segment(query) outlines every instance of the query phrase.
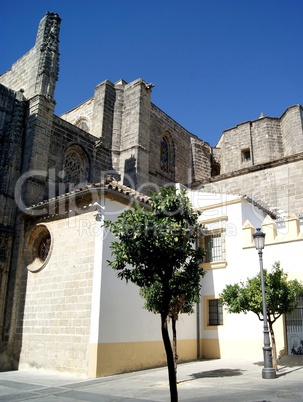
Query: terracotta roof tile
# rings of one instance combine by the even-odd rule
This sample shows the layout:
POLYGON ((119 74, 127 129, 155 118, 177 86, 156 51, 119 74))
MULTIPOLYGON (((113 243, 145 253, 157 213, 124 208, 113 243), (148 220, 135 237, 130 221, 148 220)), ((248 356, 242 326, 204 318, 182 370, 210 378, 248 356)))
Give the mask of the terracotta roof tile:
POLYGON ((129 197, 134 199, 142 203, 149 205, 150 203, 150 198, 146 195, 128 187, 118 182, 112 177, 108 177, 103 181, 96 183, 88 184, 57 196, 49 199, 44 200, 32 205, 29 209, 38 208, 46 205, 50 203, 55 201, 59 202, 64 199, 74 196, 87 191, 88 190, 109 190, 112 192, 117 192, 117 195, 122 194, 129 197))

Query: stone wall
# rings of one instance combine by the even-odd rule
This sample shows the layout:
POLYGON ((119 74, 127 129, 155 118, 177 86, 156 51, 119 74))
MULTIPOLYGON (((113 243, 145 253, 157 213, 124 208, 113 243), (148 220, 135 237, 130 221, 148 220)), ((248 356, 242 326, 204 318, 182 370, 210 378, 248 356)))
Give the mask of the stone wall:
POLYGON ((6 72, 0 76, 0 82, 7 87, 17 91, 21 89, 24 90, 24 95, 28 98, 34 94, 35 90, 35 85, 37 65, 38 64, 37 49, 33 48, 12 65, 10 69, 6 72))
POLYGON ((218 177, 201 185, 201 189, 206 192, 225 193, 229 194, 246 195, 266 208, 276 212, 279 215, 294 213, 299 215, 303 213, 303 207, 302 203, 303 195, 303 189, 301 185, 303 174, 303 153, 278 160, 262 164, 218 177))
POLYGON ((210 177, 210 146, 189 132, 155 105, 152 103, 151 116, 150 156, 150 181, 160 186, 168 182, 173 182, 187 184, 193 181, 199 181, 206 177, 210 177), (174 166, 174 174, 169 176, 160 170, 160 151, 161 140, 164 133, 167 133, 171 139, 171 147, 173 152, 174 166))
POLYGON ((55 85, 58 78, 59 62, 59 48, 58 50, 60 25, 61 20, 56 13, 47 13, 45 17, 40 22, 35 45, 33 48, 12 65, 8 71, 0 76, 0 83, 16 91, 23 89, 25 98, 29 99, 38 94, 42 94, 53 99, 54 97, 55 85))
POLYGON ((86 376, 88 368, 88 351, 90 328, 90 320, 94 254, 94 238, 88 230, 81 230, 95 223, 94 215, 85 214, 76 216, 42 223, 51 233, 51 251, 44 264, 31 271, 25 269, 33 265, 35 244, 35 235, 36 225, 29 225, 25 232, 25 253, 20 268, 23 273, 20 289, 20 295, 24 294, 25 304, 19 304, 19 314, 16 332, 22 341, 22 346, 19 367, 24 369, 37 369, 41 368, 49 372, 55 371, 71 373, 86 376))
POLYGON ((150 189, 172 182, 188 183, 210 177, 210 159, 211 147, 190 133, 156 106, 150 102, 151 88, 141 78, 128 84, 122 80, 114 84, 109 81, 104 81, 95 88, 94 98, 86 102, 61 116, 65 120, 75 125, 81 116, 86 117, 91 128, 92 135, 99 141, 104 153, 108 151, 112 156, 110 168, 124 184, 148 193, 150 189), (171 138, 171 155, 173 167, 168 174, 162 172, 160 166, 160 146, 162 137, 165 132, 171 138))
POLYGON ((140 78, 124 86, 124 100, 122 109, 121 134, 119 164, 119 170, 123 183, 133 188, 140 189, 142 185, 149 181, 149 149, 150 127, 150 95, 151 91, 147 87, 145 82, 140 78))
POLYGON ((302 112, 302 105, 295 105, 295 106, 288 108, 282 116, 281 119, 281 125, 283 136, 283 141, 284 155, 286 156, 298 153, 303 151, 303 135, 302 112))
POLYGON ((88 127, 88 131, 90 134, 92 130, 93 112, 93 106, 94 98, 91 98, 85 102, 75 107, 70 111, 67 112, 60 116, 60 118, 67 121, 75 126, 77 126, 81 120, 85 120, 87 123, 88 127))
POLYGON ((1 179, 0 184, 0 225, 13 229, 15 222, 15 214, 16 206, 14 200, 14 194, 16 182, 20 176, 22 169, 22 149, 24 142, 24 126, 26 106, 22 92, 15 92, 0 85, 0 175, 1 179))
POLYGON ((7 329, 5 323, 5 315, 7 311, 7 290, 10 273, 10 268, 13 244, 13 239, 15 239, 16 226, 17 208, 14 197, 16 184, 22 172, 22 163, 23 157, 22 152, 24 144, 24 125, 26 110, 26 104, 22 92, 14 92, 0 84, 0 341, 6 338, 7 329))
POLYGON ((63 185, 63 180, 64 158, 65 152, 71 147, 76 145, 80 147, 83 153, 86 173, 85 183, 95 183, 100 181, 102 177, 102 174, 112 170, 112 161, 110 152, 101 145, 96 146, 96 138, 92 135, 74 126, 58 117, 55 117, 54 121, 48 165, 52 175, 48 192, 45 196, 46 199, 63 192, 67 190, 63 185))
POLYGON ((198 181, 209 178, 211 173, 211 148, 208 143, 203 142, 193 136, 191 139, 192 167, 192 176, 189 182, 190 183, 198 181))
POLYGON ((23 163, 22 176, 19 181, 17 192, 22 199, 22 204, 27 207, 44 199, 45 189, 48 178, 48 164, 51 140, 51 136, 53 123, 53 113, 54 105, 53 101, 48 99, 41 95, 37 95, 28 101, 28 113, 26 125, 23 155, 23 163))
POLYGON ((277 118, 261 116, 258 120, 245 122, 223 132, 217 146, 221 151, 221 174, 233 172, 245 168, 264 163, 280 158, 301 152, 303 151, 302 107, 298 104, 287 109, 281 118, 277 118), (249 155, 244 152, 249 151, 249 155))
POLYGON ((280 118, 275 118, 262 116, 256 121, 242 123, 232 129, 224 131, 217 145, 216 154, 220 153, 221 170, 219 175, 212 179, 202 182, 203 190, 208 191, 233 194, 246 195, 267 208, 278 213, 292 213, 301 214, 303 210, 302 202, 303 192, 300 185, 303 171, 303 139, 302 108, 299 104, 288 108, 280 118))

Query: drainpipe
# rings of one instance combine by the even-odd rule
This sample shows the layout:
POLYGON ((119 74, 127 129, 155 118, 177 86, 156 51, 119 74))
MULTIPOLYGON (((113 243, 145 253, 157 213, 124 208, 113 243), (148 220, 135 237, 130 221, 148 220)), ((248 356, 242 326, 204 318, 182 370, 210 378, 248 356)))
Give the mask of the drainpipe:
POLYGON ((200 304, 198 301, 196 308, 196 312, 197 330, 197 359, 200 359, 200 304))
MULTIPOLYGON (((196 331, 197 349, 197 359, 200 359, 200 322, 200 303, 199 301, 196 305, 196 331)), ((198 247, 199 245, 199 241, 197 237, 196 242, 196 251, 198 247)))

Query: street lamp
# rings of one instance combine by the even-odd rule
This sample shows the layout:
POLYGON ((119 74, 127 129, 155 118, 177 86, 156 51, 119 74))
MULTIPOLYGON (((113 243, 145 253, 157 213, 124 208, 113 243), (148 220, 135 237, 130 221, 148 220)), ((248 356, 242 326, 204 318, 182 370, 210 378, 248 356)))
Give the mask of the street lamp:
POLYGON ((270 341, 268 325, 267 316, 267 309, 266 305, 265 288, 263 266, 262 251, 264 247, 265 239, 265 233, 262 232, 260 228, 256 228, 256 232, 252 235, 255 243, 255 246, 258 251, 259 257, 260 270, 262 293, 263 315, 264 330, 263 328, 264 338, 263 354, 264 356, 264 367, 262 370, 262 379, 271 379, 276 378, 276 372, 273 367, 272 356, 272 348, 270 345, 270 341))

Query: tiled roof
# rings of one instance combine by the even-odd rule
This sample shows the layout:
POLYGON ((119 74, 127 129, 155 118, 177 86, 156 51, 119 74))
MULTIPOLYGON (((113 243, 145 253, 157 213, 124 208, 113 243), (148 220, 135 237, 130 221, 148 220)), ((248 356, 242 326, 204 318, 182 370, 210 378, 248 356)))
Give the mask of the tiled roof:
POLYGON ((78 187, 68 192, 49 199, 44 200, 36 204, 34 204, 30 207, 25 209, 31 210, 43 207, 51 203, 56 203, 72 197, 93 191, 107 192, 118 197, 120 196, 127 197, 141 203, 145 204, 150 205, 150 199, 148 196, 141 193, 133 189, 118 182, 111 177, 109 177, 105 180, 98 183, 88 184, 78 188, 78 187))

